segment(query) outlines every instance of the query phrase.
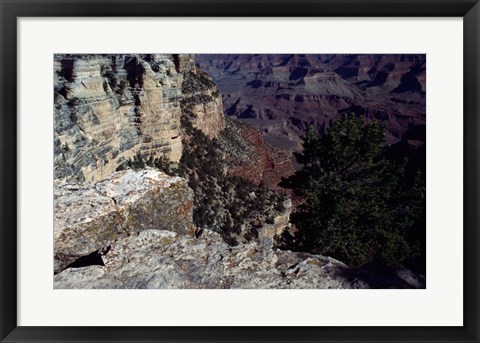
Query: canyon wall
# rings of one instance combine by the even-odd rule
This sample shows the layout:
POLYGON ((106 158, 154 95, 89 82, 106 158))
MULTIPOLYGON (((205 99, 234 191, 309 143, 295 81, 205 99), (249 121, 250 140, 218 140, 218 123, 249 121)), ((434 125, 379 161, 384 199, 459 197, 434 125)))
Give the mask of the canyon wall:
POLYGON ((144 159, 163 157, 177 162, 182 156, 182 135, 180 122, 182 114, 182 101, 190 103, 189 113, 195 126, 210 137, 216 137, 224 127, 222 100, 213 82, 195 67, 195 61, 192 55, 147 54, 111 55, 76 55, 56 54, 54 58, 54 129, 55 155, 54 168, 55 178, 75 179, 82 182, 95 182, 103 179, 123 166, 136 155, 140 155, 144 159), (193 84, 197 84, 202 81, 202 87, 187 87, 193 84))

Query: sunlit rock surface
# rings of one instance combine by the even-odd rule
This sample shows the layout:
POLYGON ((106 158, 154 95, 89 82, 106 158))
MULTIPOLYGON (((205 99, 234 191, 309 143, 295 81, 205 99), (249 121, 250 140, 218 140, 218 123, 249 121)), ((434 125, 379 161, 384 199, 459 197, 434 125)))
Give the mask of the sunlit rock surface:
POLYGON ((207 289, 216 288, 337 288, 425 288, 424 280, 408 271, 402 270, 392 274, 371 276, 367 271, 354 271, 341 262, 328 257, 288 251, 273 250, 268 241, 247 243, 233 247, 226 244, 219 235, 206 229, 201 237, 197 238, 169 231, 148 230, 117 239, 107 254, 103 256, 104 266, 92 266, 68 269, 54 276, 54 287, 58 289, 67 288, 197 288, 207 289))
POLYGON ((182 112, 180 104, 186 99, 192 100, 192 115, 195 126, 211 137, 216 137, 224 127, 222 99, 208 76, 202 76, 200 80, 206 80, 201 89, 184 87, 184 79, 200 79, 201 72, 195 67, 193 55, 147 54, 86 55, 56 54, 54 58, 54 129, 55 157, 54 166, 55 178, 70 178, 93 183, 103 179, 122 166, 135 155, 141 155, 144 159, 162 157, 178 162, 182 154, 182 140, 180 124, 182 112))

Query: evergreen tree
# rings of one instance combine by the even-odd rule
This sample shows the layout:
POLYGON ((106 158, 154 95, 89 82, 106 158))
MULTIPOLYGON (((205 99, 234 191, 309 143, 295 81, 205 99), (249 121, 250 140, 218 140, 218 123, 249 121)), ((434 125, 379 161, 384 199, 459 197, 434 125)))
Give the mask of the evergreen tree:
POLYGON ((288 233, 283 236, 284 248, 328 255, 339 259, 352 266, 356 266, 374 260, 389 264, 400 264, 418 253, 418 244, 408 241, 409 231, 422 213, 425 196, 425 190, 420 175, 413 182, 405 177, 406 161, 397 163, 386 158, 385 126, 377 121, 366 122, 352 114, 337 120, 320 138, 313 127, 309 128, 304 138, 303 152, 296 154, 296 158, 304 167, 283 183, 292 189, 306 200, 292 216, 292 220, 298 231, 292 238, 288 233))

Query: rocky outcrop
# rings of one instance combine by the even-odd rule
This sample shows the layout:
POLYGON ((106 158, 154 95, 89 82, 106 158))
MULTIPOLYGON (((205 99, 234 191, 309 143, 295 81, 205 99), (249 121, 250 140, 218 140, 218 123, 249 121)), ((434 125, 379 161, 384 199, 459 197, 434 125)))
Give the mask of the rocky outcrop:
POLYGON ((266 244, 273 245, 274 239, 277 236, 282 236, 283 232, 291 228, 290 217, 292 210, 292 200, 288 199, 282 202, 283 211, 277 214, 273 219, 273 223, 267 223, 262 226, 258 231, 258 239, 262 244, 266 244))
POLYGON ((406 270, 399 270, 385 277, 373 276, 366 271, 353 270, 341 262, 328 257, 288 251, 274 250, 267 244, 252 242, 233 247, 226 244, 219 235, 207 229, 199 239, 168 231, 148 230, 118 240, 112 245, 110 251, 103 257, 105 265, 68 269, 54 276, 54 287, 58 289, 67 288, 191 288, 209 289, 214 288, 375 288, 421 288, 426 286, 423 279, 406 270))
POLYGON ((193 203, 193 193, 184 179, 177 177, 171 177, 152 169, 147 169, 140 171, 129 170, 117 172, 94 185, 81 185, 57 182, 54 197, 55 214, 54 229, 54 248, 55 272, 59 272, 79 258, 97 251, 104 251, 118 238, 138 232, 151 229, 168 230, 184 234, 193 234, 194 228, 192 221, 193 203))
POLYGON ((61 54, 54 57, 54 105, 55 178, 76 178, 80 181, 95 182, 101 180, 123 166, 137 154, 145 159, 165 156, 170 161, 178 161, 182 153, 182 134, 180 124, 182 113, 180 102, 202 94, 209 99, 202 98, 201 104, 194 104, 193 113, 197 119, 194 125, 211 137, 216 137, 223 128, 223 112, 222 101, 213 82, 204 76, 210 82, 200 91, 194 89, 189 92, 183 81, 202 73, 196 69, 193 55, 172 55, 164 54, 136 55, 65 55, 61 54))
POLYGON ((183 97, 180 103, 183 113, 187 115, 193 126, 201 131, 210 138, 215 138, 225 127, 222 98, 216 88, 215 84, 208 75, 197 69, 192 70, 184 73, 184 80, 182 86, 183 97))

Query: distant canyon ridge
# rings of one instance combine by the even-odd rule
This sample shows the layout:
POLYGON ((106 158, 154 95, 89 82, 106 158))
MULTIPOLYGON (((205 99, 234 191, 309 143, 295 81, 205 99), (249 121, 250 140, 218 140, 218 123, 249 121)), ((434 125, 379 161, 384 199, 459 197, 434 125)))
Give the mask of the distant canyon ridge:
POLYGON ((400 141, 408 130, 415 131, 418 126, 424 126, 426 121, 426 55, 376 54, 365 55, 349 54, 338 55, 318 54, 202 54, 195 57, 197 65, 212 77, 222 95, 225 114, 238 118, 260 129, 265 140, 272 145, 287 150, 299 150, 301 146, 301 137, 308 126, 314 125, 320 132, 329 126, 335 118, 342 114, 351 112, 371 118, 386 122, 388 130, 387 141, 392 144, 400 141))

